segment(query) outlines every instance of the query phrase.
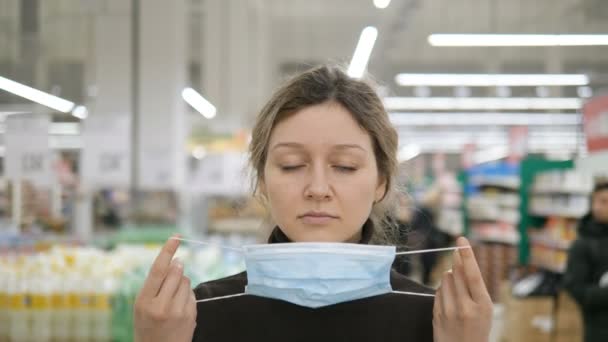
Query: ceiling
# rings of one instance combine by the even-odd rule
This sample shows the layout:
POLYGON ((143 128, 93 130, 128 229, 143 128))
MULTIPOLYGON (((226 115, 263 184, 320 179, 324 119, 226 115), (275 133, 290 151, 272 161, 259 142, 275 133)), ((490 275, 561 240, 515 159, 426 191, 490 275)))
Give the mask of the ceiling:
MULTIPOLYGON (((398 87, 393 78, 399 72, 487 73, 567 73, 582 72, 590 75, 595 93, 603 92, 608 86, 608 47, 577 47, 479 48, 431 47, 426 39, 430 33, 608 33, 608 9, 603 0, 392 0, 387 9, 377 9, 370 0, 189 0, 189 13, 184 21, 188 25, 191 84, 200 84, 205 77, 201 67, 204 62, 205 22, 210 14, 209 3, 213 1, 232 2, 245 8, 248 20, 264 21, 268 28, 267 60, 262 61, 270 74, 267 88, 254 94, 256 105, 263 102, 273 88, 288 75, 314 64, 330 61, 348 63, 363 28, 372 25, 378 27, 379 35, 367 69, 383 87, 382 92, 390 95, 413 96, 416 92, 413 87, 398 87)), ((40 16, 40 45, 35 49, 46 62, 44 71, 32 67, 28 59, 23 57, 22 50, 32 36, 20 31, 20 0, 0 0, 0 75, 6 75, 50 92, 58 83, 65 96, 80 100, 87 97, 87 73, 95 59, 91 57, 92 18, 101 13, 129 13, 129 2, 120 0, 59 0, 51 2, 41 1, 36 13, 40 16)), ((401 128, 402 144, 413 141, 429 141, 429 147, 433 137, 440 134, 448 140, 465 135, 464 140, 497 141, 504 138, 477 138, 480 128, 470 127, 468 133, 443 127, 419 128, 401 128)), ((575 151, 580 143, 580 127, 560 127, 559 131, 569 136, 565 148, 575 151)), ((453 96, 454 88, 432 88, 429 96, 453 96)), ((0 92, 0 106, 19 103, 20 99, 0 92)), ((514 90, 516 96, 537 96, 536 88, 514 90)), ((562 96, 576 96, 576 88, 570 87, 559 90, 562 96)), ((476 96, 493 95, 494 89, 474 89, 476 96)), ((498 127, 495 137, 505 137, 505 127, 498 127)), ((194 125, 204 125, 199 117, 193 119, 194 125)), ((243 43, 253 45, 258 41, 245 39, 243 43)), ((26 0, 31 5, 39 1, 26 0)), ((251 117, 252 112, 240 114, 251 117)))

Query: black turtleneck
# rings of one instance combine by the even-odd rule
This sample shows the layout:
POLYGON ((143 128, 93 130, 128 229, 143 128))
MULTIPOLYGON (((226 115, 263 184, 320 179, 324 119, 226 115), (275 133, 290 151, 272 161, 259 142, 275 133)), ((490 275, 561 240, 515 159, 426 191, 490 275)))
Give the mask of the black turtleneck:
MULTIPOLYGON (((433 342, 432 321, 433 298, 390 293, 314 309, 300 306, 279 300, 247 295, 200 303, 197 304, 197 326, 192 341, 210 342, 221 341, 262 341, 266 342, 283 341, 355 341, 400 341, 433 342)), ((247 276, 244 272, 229 277, 201 284, 194 290, 197 300, 243 293, 247 282, 247 276)), ((394 290, 424 293, 433 293, 433 291, 408 279, 392 270, 391 275, 391 285, 394 290)), ((291 242, 288 238, 277 226, 268 239, 268 243, 280 243, 291 242)), ((368 220, 364 226, 360 243, 368 244, 371 240, 374 230, 373 224, 368 220)))

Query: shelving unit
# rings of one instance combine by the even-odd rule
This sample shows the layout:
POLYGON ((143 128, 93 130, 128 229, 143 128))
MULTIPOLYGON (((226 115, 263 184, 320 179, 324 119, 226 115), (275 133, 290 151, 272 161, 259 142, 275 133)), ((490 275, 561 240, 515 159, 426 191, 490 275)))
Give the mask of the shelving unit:
POLYGON ((465 199, 463 206, 463 211, 465 230, 472 241, 481 271, 491 296, 495 301, 499 300, 500 285, 507 277, 510 266, 516 262, 517 254, 517 246, 520 239, 518 225, 520 218, 519 206, 520 202, 518 191, 520 185, 519 174, 519 166, 505 163, 496 163, 477 166, 462 174, 460 179, 463 185, 465 199))

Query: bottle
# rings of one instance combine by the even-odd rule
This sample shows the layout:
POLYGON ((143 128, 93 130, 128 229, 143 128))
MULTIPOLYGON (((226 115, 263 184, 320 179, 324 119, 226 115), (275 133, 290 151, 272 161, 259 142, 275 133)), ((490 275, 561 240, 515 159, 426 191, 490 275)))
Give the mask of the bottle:
POLYGON ((80 270, 73 273, 74 283, 75 284, 70 295, 70 306, 72 317, 72 326, 73 338, 78 341, 88 341, 91 336, 91 299, 92 295, 90 278, 80 270))
POLYGON ((10 328, 8 305, 9 301, 8 296, 8 284, 9 276, 8 265, 3 265, 0 260, 0 341, 8 341, 9 335, 9 326, 10 328))
POLYGON ((40 268, 34 271, 34 275, 30 276, 28 280, 30 291, 31 304, 30 308, 31 328, 32 341, 46 342, 51 341, 52 337, 51 300, 51 291, 49 285, 50 279, 50 273, 43 271, 40 268))
POLYGON ((58 341, 68 341, 72 339, 71 320, 72 319, 70 311, 69 300, 70 287, 68 285, 68 278, 66 270, 59 270, 55 277, 51 298, 52 316, 52 332, 53 340, 58 341))
POLYGON ((114 283, 110 275, 104 272, 94 281, 93 299, 91 316, 92 314, 92 341, 105 342, 111 341, 112 323, 112 314, 110 300, 113 291, 114 283))
POLYGON ((27 294, 27 284, 26 284, 24 272, 20 270, 17 270, 9 276, 8 296, 9 298, 9 318, 10 322, 9 335, 9 340, 13 342, 20 342, 31 341, 30 336, 29 298, 27 294))

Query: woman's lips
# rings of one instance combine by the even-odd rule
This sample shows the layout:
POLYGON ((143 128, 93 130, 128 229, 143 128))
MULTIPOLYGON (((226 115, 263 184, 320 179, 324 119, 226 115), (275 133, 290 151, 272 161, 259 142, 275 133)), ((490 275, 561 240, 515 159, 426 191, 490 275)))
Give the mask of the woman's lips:
POLYGON ((338 218, 330 215, 304 215, 299 218, 301 219, 303 223, 311 225, 325 225, 331 222, 332 221, 337 219, 338 218))

